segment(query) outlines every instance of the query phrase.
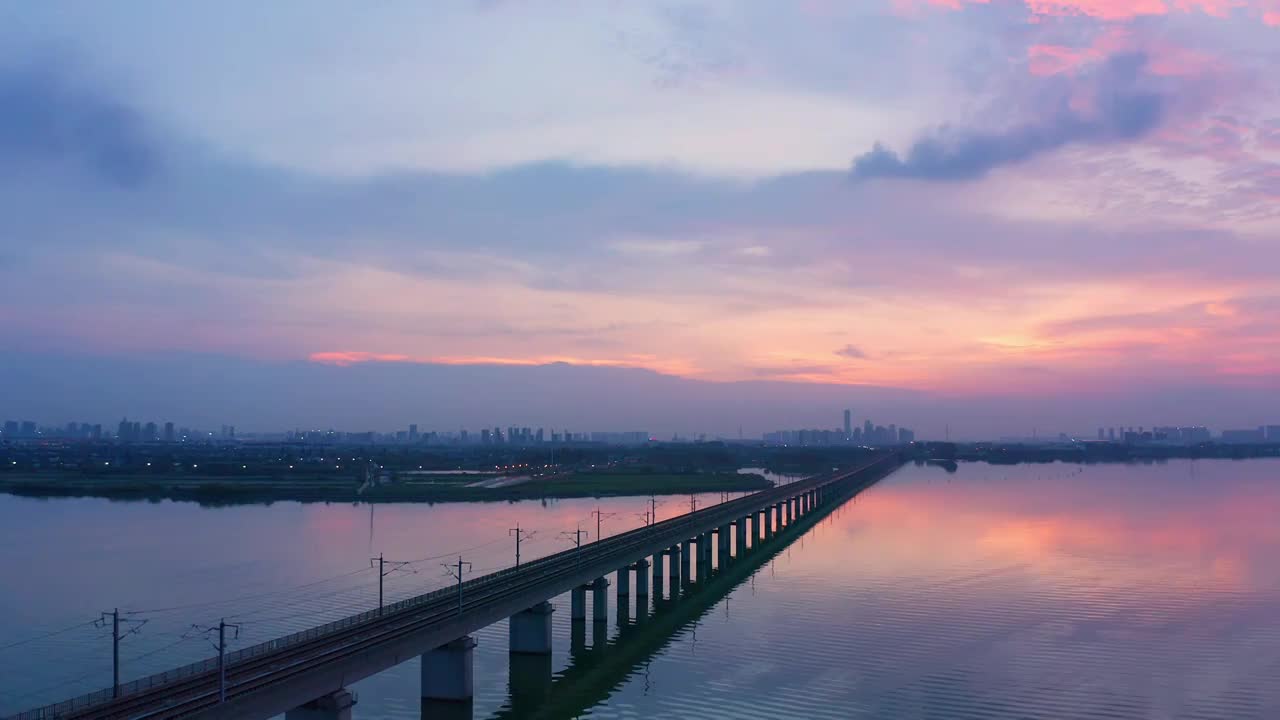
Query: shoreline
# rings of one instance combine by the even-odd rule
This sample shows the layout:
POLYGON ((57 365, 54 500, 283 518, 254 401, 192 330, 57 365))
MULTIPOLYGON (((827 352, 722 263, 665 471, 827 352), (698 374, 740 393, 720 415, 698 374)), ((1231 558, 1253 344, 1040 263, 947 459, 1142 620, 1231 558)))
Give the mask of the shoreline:
POLYGON ((0 478, 0 493, 36 499, 77 498, 89 497, 120 501, 151 502, 192 502, 205 506, 267 504, 276 502, 385 503, 513 502, 526 500, 695 494, 713 492, 753 492, 773 487, 773 483, 758 474, 720 473, 693 473, 686 475, 624 475, 603 479, 599 476, 581 480, 568 479, 551 482, 531 482, 492 488, 437 484, 390 483, 363 488, 326 482, 309 483, 293 479, 286 482, 262 480, 171 482, 161 479, 111 480, 30 476, 22 478, 0 478))

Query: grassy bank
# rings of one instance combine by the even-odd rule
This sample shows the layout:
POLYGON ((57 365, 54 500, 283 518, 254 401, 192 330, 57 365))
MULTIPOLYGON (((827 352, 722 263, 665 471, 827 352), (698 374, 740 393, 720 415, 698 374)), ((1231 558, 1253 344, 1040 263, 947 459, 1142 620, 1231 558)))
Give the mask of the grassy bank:
POLYGON ((323 502, 463 502, 585 497, 630 496, 753 491, 771 487, 771 483, 759 475, 721 472, 672 474, 626 473, 569 473, 500 488, 476 488, 453 482, 395 482, 361 489, 355 482, 337 477, 296 478, 246 477, 133 477, 89 478, 70 475, 42 474, 0 478, 0 492, 27 497, 96 497, 121 500, 188 501, 209 505, 247 504, 280 501, 323 502))

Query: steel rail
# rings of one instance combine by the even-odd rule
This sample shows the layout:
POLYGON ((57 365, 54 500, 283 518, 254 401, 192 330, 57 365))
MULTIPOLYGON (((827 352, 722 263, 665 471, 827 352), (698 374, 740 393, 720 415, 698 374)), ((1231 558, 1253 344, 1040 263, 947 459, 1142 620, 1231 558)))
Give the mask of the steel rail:
MULTIPOLYGON (((377 617, 240 660, 226 666, 228 699, 243 696, 322 666, 337 657, 367 650, 410 633, 422 631, 480 609, 544 587, 554 587, 583 572, 583 567, 609 562, 623 565, 699 533, 712 531, 722 525, 819 487, 841 482, 890 460, 889 454, 850 470, 820 474, 794 483, 765 490, 558 553, 462 583, 464 601, 461 612, 452 586, 402 601, 404 606, 377 617)), ((55 714, 22 713, 15 718, 125 718, 178 717, 203 708, 219 697, 216 670, 183 677, 100 703, 55 714)))

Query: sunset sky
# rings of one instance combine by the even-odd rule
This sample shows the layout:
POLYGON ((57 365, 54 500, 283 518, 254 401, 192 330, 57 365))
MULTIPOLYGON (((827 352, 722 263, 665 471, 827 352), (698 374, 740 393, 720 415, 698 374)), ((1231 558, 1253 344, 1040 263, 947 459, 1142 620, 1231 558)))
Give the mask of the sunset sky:
POLYGON ((983 433, 1175 422, 1246 426, 1279 421, 1280 338, 1280 0, 490 0, 354 3, 0 2, 0 331, 13 411, 48 422, 182 411, 179 401, 203 404, 190 422, 238 421, 241 425, 433 422, 646 424, 654 430, 758 431, 789 424, 835 426, 830 408, 873 405, 885 418, 934 432, 981 407, 983 433), (300 399, 302 385, 269 402, 229 380, 296 374, 350 397, 395 391, 391 378, 414 377, 409 393, 422 409, 377 411, 378 394, 355 415, 300 399), (456 391, 458 365, 534 378, 552 362, 564 394, 523 405, 471 375, 475 408, 439 410, 436 394, 456 391), (586 403, 603 372, 610 378, 663 376, 671 417, 621 397, 609 412, 545 417, 548 407, 586 403), (204 362, 200 392, 175 399, 170 384, 204 362), (770 397, 769 411, 736 405, 732 398, 770 397), (831 407, 805 414, 813 397, 831 398, 831 407), (126 385, 99 393, 91 378, 126 385), (1157 411, 1151 397, 1180 397, 1157 411))

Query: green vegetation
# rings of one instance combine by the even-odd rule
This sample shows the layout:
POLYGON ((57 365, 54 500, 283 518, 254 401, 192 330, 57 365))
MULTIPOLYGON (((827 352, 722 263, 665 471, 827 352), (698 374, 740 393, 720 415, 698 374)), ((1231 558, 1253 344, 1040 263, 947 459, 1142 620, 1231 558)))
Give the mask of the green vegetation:
POLYGON ((208 505, 218 505, 283 501, 322 502, 445 502, 494 501, 549 498, 679 494, 702 492, 756 491, 772 485, 760 475, 725 472, 662 473, 613 471, 609 472, 564 473, 497 488, 469 487, 470 483, 484 479, 483 475, 436 475, 425 481, 418 475, 407 481, 363 486, 351 479, 335 476, 290 477, 252 476, 237 477, 118 475, 95 477, 72 473, 10 474, 0 479, 0 492, 33 497, 100 497, 124 500, 165 500, 192 501, 208 505))
POLYGON ((618 495, 683 494, 694 492, 720 492, 758 490, 771 487, 771 483, 760 475, 728 472, 666 474, 658 473, 588 472, 532 481, 520 487, 536 492, 539 496, 560 497, 587 495, 593 496, 618 495))

